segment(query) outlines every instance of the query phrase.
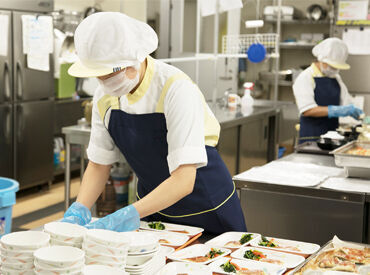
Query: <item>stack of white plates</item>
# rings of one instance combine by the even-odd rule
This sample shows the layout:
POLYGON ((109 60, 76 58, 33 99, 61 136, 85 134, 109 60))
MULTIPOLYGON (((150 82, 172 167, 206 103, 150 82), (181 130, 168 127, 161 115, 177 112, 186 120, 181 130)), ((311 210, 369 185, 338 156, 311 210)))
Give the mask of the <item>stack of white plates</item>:
POLYGON ((87 231, 82 247, 86 254, 86 265, 92 265, 96 264, 99 265, 103 265, 121 269, 123 270, 126 263, 127 258, 127 254, 130 242, 130 239, 120 233, 101 229, 92 229, 87 231))
POLYGON ((50 235, 50 241, 51 245, 64 246, 70 246, 80 248, 82 248, 82 244, 85 234, 86 236, 87 229, 79 225, 69 223, 61 222, 52 222, 44 225, 44 231, 50 235))
POLYGON ((64 246, 49 246, 51 247, 46 247, 36 250, 34 254, 35 274, 70 274, 68 275, 77 274, 81 274, 84 267, 84 261, 85 253, 80 249, 74 247, 64 246))
POLYGON ((25 231, 23 232, 17 232, 6 235, 1 238, 1 274, 11 275, 16 274, 24 274, 22 275, 34 274, 33 270, 34 268, 34 257, 33 255, 34 251, 42 247, 45 247, 49 245, 50 237, 47 233, 35 231, 25 231))
POLYGON ((111 267, 102 265, 89 265, 84 267, 83 274, 86 275, 100 275, 104 274, 109 275, 130 275, 124 271, 124 270, 111 267))
POLYGON ((128 252, 127 260, 127 264, 125 270, 131 274, 135 275, 148 274, 154 274, 154 271, 159 270, 165 263, 166 258, 165 253, 166 248, 164 248, 162 252, 159 243, 159 239, 157 235, 151 232, 126 232, 122 234, 130 239, 130 246, 128 252))

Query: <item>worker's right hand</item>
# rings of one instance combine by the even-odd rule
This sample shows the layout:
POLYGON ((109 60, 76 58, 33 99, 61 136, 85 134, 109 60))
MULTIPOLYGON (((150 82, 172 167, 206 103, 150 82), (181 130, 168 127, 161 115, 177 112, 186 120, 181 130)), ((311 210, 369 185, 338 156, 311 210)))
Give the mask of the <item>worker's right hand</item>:
POLYGON ((64 218, 60 221, 76 224, 83 226, 91 222, 91 213, 89 209, 85 206, 82 204, 78 202, 74 202, 68 209, 65 213, 64 218))
POLYGON ((328 108, 328 116, 329 118, 342 117, 350 116, 356 119, 360 118, 359 117, 363 112, 362 110, 356 107, 352 104, 348 105, 342 106, 329 105, 328 108))

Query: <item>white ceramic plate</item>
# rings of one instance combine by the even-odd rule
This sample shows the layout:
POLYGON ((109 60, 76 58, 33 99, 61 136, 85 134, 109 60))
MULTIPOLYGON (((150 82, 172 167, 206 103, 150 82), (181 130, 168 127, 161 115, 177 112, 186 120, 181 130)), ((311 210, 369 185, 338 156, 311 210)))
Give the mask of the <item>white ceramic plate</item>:
POLYGON ((320 249, 320 246, 316 244, 303 242, 296 241, 283 239, 269 237, 265 237, 269 240, 273 239, 275 244, 282 247, 267 247, 259 245, 260 241, 261 241, 261 237, 258 238, 254 239, 253 239, 250 244, 251 245, 256 247, 260 247, 268 249, 286 252, 299 254, 306 255, 310 255, 316 252, 320 249), (287 246, 292 247, 294 248, 287 248, 287 246), (292 249, 295 248, 299 250, 292 249))
POLYGON ((147 222, 143 221, 141 221, 140 224, 140 228, 146 230, 164 232, 162 231, 167 231, 177 233, 185 234, 189 236, 194 236, 204 231, 204 229, 202 228, 190 226, 174 224, 170 223, 161 223, 166 227, 164 228, 166 229, 162 230, 153 229, 149 227, 147 222))
POLYGON ((52 222, 44 225, 44 230, 45 232, 50 234, 52 238, 56 239, 60 241, 71 243, 80 243, 84 240, 83 239, 86 234, 87 230, 85 227, 75 224, 68 223, 64 222, 52 222))
POLYGON ((260 234, 247 232, 226 232, 206 242, 205 244, 209 245, 213 245, 221 247, 225 247, 231 249, 239 248, 242 247, 246 246, 255 238, 260 237, 260 234), (243 244, 241 244, 239 242, 239 241, 244 234, 251 234, 251 240, 243 244), (228 242, 232 242, 232 241, 236 242, 240 244, 230 244, 226 245, 228 242))
POLYGON ((90 266, 85 266, 85 268, 83 270, 83 274, 86 275, 99 275, 103 274, 110 275, 129 275, 125 271, 120 269, 114 268, 108 266, 100 265, 88 265, 90 266))
POLYGON ((231 257, 234 258, 245 260, 244 255, 246 251, 251 250, 251 251, 256 250, 263 253, 266 257, 266 259, 277 260, 281 261, 283 263, 281 264, 277 263, 273 263, 284 267, 288 269, 294 268, 303 262, 304 262, 305 258, 301 256, 292 254, 275 251, 267 249, 251 247, 242 247, 231 254, 231 257))
POLYGON ((141 252, 133 252, 127 254, 131 256, 146 255, 155 254, 160 248, 161 247, 158 243, 156 247, 156 248, 152 250, 141 252))
POLYGON ((194 263, 176 262, 171 262, 163 267, 157 274, 158 275, 171 275, 178 274, 197 275, 212 275, 212 272, 209 266, 194 263))
MULTIPOLYGON (((224 248, 220 247, 210 246, 203 244, 197 244, 190 246, 183 249, 175 252, 170 255, 169 258, 170 259, 174 261, 190 262, 194 263, 186 258, 190 258, 200 256, 204 256, 209 253, 209 251, 213 248, 219 250, 220 250, 224 253, 220 256, 225 256, 231 253, 231 250, 224 248)), ((203 264, 207 264, 217 260, 218 257, 202 262, 197 262, 203 264)))
POLYGON ((0 241, 3 247, 3 248, 11 250, 34 250, 48 245, 50 240, 49 234, 39 231, 22 231, 20 232, 16 232, 8 234, 3 236, 0 241))
POLYGON ((183 245, 189 240, 189 236, 185 235, 186 234, 177 233, 166 231, 152 231, 152 234, 156 235, 158 238, 161 245, 177 247, 179 247, 183 245))
POLYGON ((121 233, 108 230, 100 229, 92 229, 87 231, 85 238, 87 239, 106 246, 120 249, 126 247, 130 244, 130 239, 128 239, 125 235, 121 233))
POLYGON ((234 274, 236 273, 229 272, 225 272, 221 267, 221 265, 226 263, 231 260, 231 262, 236 264, 237 265, 241 268, 246 268, 250 270, 260 270, 264 271, 267 275, 280 275, 284 273, 286 269, 285 268, 270 264, 256 261, 248 260, 232 259, 223 257, 219 259, 210 264, 209 266, 213 272, 216 272, 222 274, 234 274))
POLYGON ((122 232, 121 235, 130 240, 130 244, 128 250, 129 254, 134 253, 148 253, 158 247, 159 239, 157 235, 152 232, 122 232))
POLYGON ((64 246, 51 246, 49 247, 41 248, 35 251, 34 256, 38 263, 43 264, 43 263, 60 268, 63 267, 72 266, 76 263, 83 261, 86 253, 82 250, 74 247, 64 246))

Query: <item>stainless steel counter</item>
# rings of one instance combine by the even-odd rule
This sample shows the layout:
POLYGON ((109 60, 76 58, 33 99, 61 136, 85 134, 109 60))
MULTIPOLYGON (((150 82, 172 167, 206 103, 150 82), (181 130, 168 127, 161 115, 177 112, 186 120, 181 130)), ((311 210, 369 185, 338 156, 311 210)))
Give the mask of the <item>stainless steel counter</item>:
MULTIPOLYGON (((355 192, 332 190, 320 188, 320 185, 315 187, 302 187, 253 182, 239 180, 235 180, 237 187, 240 191, 241 202, 247 225, 249 231, 254 232, 260 232, 267 235, 273 235, 279 237, 294 239, 298 239, 323 244, 335 234, 345 240, 367 243, 370 243, 370 223, 369 210, 370 194, 355 192)), ((283 161, 290 161, 302 163, 310 163, 330 167, 335 167, 333 156, 328 156, 294 153, 280 160, 283 161)))

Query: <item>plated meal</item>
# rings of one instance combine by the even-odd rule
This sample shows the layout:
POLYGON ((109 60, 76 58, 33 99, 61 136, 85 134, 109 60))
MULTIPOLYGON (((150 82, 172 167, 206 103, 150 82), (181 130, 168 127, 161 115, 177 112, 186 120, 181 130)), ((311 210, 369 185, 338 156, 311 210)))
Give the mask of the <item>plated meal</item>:
POLYGON ((245 259, 268 263, 277 265, 282 266, 289 269, 297 267, 300 264, 304 262, 305 258, 301 256, 282 252, 275 251, 267 249, 250 247, 243 247, 232 253, 230 257, 240 259, 245 259))
POLYGON ((276 238, 262 236, 259 238, 257 238, 251 241, 251 245, 257 247, 262 247, 275 250, 291 253, 303 255, 310 255, 316 252, 320 249, 320 245, 310 243, 295 241, 276 238))
POLYGON ((253 261, 248 260, 232 259, 222 257, 209 265, 213 272, 213 274, 225 274, 248 275, 268 275, 273 274, 277 275, 282 274, 287 269, 274 265, 253 261))
POLYGON ((227 249, 218 247, 212 247, 207 245, 201 244, 197 244, 185 248, 174 253, 169 256, 170 259, 176 261, 191 262, 196 263, 207 264, 215 260, 219 257, 228 255, 231 251, 227 249))
POLYGON ((245 232, 226 232, 208 241, 206 244, 211 245, 213 245, 225 247, 232 249, 239 248, 248 245, 252 239, 259 237, 260 237, 260 234, 245 232))
POLYGON ((140 229, 144 230, 157 231, 161 232, 165 231, 177 233, 185 234, 189 236, 194 236, 204 231, 204 229, 197 227, 183 225, 175 224, 160 222, 161 221, 149 222, 141 221, 140 224, 140 229))

